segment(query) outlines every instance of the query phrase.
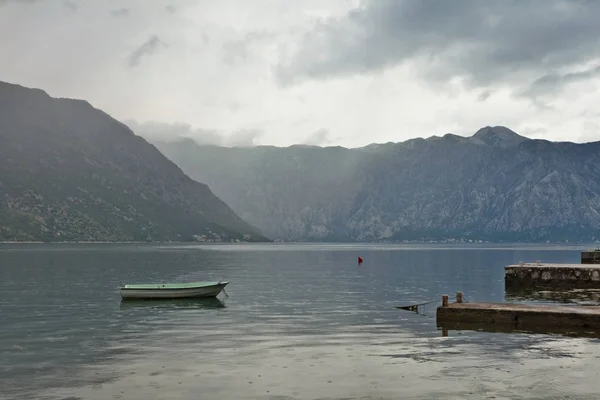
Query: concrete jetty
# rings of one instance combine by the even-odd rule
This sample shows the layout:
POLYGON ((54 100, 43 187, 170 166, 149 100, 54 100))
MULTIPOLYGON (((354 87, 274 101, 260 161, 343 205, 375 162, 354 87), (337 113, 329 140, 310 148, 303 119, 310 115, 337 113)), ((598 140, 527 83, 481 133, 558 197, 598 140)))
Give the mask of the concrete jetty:
POLYGON ((584 264, 600 264, 600 249, 597 249, 593 251, 588 250, 586 251, 581 252, 581 263, 584 264))
POLYGON ((437 308, 436 318, 438 327, 449 329, 479 329, 499 331, 528 331, 548 333, 585 332, 600 332, 600 306, 587 306, 539 305, 512 303, 462 303, 462 293, 457 296, 457 303, 448 303, 448 296, 442 296, 442 306, 437 308))
POLYGON ((442 336, 451 336, 451 331, 472 331, 492 333, 523 334, 548 334, 582 338, 589 338, 600 339, 600 330, 591 330, 584 328, 575 327, 551 326, 546 325, 542 326, 527 326, 516 324, 494 324, 476 323, 454 322, 443 322, 437 326, 442 332, 442 336))
POLYGON ((533 287, 556 288, 566 289, 567 288, 600 288, 600 265, 596 264, 564 264, 542 263, 538 261, 534 263, 520 263, 516 265, 511 265, 505 266, 505 287, 533 287))

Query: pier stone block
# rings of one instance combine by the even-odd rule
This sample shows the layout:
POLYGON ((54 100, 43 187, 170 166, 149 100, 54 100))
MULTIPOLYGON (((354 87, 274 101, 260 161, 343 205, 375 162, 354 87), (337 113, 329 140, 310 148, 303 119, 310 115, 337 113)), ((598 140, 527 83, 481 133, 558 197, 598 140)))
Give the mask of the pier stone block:
POLYGON ((569 288, 600 288, 600 265, 594 264, 549 264, 537 263, 522 263, 514 265, 509 265, 505 267, 505 285, 508 287, 538 287, 564 289, 569 288))

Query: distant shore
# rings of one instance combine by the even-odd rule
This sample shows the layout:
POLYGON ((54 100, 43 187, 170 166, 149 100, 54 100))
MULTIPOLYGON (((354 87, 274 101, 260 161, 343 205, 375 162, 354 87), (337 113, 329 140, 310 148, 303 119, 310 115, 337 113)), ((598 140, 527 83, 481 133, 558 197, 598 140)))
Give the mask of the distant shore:
MULTIPOLYGON (((54 241, 50 242, 40 241, 0 241, 0 244, 213 244, 218 243, 231 244, 231 242, 205 242, 183 241, 163 241, 165 242, 157 241, 54 241)), ((244 242, 240 241, 239 243, 252 243, 250 242, 244 242)))
POLYGON ((278 240, 276 241, 259 241, 261 242, 245 241, 234 242, 226 241, 216 241, 212 242, 208 241, 107 241, 54 241, 50 242, 40 241, 0 241, 0 244, 99 244, 165 244, 188 245, 211 245, 220 244, 224 245, 233 244, 259 244, 263 243, 278 244, 342 244, 340 245, 357 244, 386 245, 512 245, 558 245, 577 246, 592 245, 598 247, 598 241, 558 241, 554 242, 544 241, 537 242, 519 241, 474 241, 470 242, 466 241, 402 241, 394 242, 390 241, 372 242, 340 241, 284 241, 278 240))

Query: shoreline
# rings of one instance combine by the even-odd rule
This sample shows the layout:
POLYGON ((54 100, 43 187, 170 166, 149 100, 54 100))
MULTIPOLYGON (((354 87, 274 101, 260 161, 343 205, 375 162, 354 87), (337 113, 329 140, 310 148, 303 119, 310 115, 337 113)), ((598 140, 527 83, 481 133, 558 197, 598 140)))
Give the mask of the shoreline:
POLYGON ((271 243, 269 242, 242 242, 242 241, 234 243, 230 242, 202 242, 180 241, 135 241, 54 241, 50 242, 38 241, 0 241, 0 244, 150 244, 148 245, 155 244, 216 244, 220 243, 225 244, 235 244, 258 243, 271 243))
POLYGON ((585 247, 593 251, 598 248, 598 242, 521 242, 517 241, 511 242, 475 242, 471 243, 467 242, 420 241, 400 242, 369 242, 347 241, 263 241, 242 241, 236 242, 222 241, 218 242, 174 241, 54 241, 50 242, 40 241, 0 241, 0 245, 5 244, 16 245, 39 244, 55 245, 66 244, 136 244, 156 245, 158 244, 189 245, 242 245, 255 244, 290 245, 294 244, 303 245, 386 245, 410 246, 412 245, 449 246, 497 246, 501 245, 508 246, 552 246, 585 247))

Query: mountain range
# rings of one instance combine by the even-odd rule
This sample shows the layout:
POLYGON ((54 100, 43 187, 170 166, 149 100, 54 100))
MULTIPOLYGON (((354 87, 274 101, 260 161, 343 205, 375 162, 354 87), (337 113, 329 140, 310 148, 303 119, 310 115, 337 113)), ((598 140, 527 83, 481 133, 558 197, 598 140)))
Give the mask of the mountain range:
POLYGON ((297 145, 289 146, 228 147, 199 144, 188 138, 146 139, 86 101, 51 97, 41 90, 0 82, 0 241, 437 241, 593 241, 600 238, 600 142, 578 144, 526 138, 503 126, 484 127, 468 138, 452 134, 352 148, 297 145))
POLYGON ((254 147, 227 147, 199 144, 188 138, 154 142, 158 149, 195 180, 205 183, 241 217, 273 239, 287 241, 416 241, 439 240, 526 241, 592 241, 600 238, 600 142, 579 144, 526 138, 503 126, 487 126, 468 138, 452 134, 413 139, 398 143, 373 144, 362 148, 325 147, 298 145, 287 147, 260 146, 254 147))
POLYGON ((262 241, 267 239, 259 230, 242 219, 204 184, 193 180, 143 138, 134 134, 127 126, 92 106, 86 101, 51 97, 44 91, 8 83, 0 82, 0 241, 214 241, 262 241))

